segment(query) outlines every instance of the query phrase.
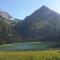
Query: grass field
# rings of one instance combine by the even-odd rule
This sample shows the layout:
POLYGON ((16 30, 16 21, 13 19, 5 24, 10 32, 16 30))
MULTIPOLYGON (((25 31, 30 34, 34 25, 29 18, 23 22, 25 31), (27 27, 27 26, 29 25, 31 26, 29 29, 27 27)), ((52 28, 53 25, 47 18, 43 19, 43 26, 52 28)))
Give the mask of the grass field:
POLYGON ((28 43, 16 43, 10 44, 0 45, 0 51, 24 51, 22 50, 27 51, 35 51, 40 50, 44 50, 48 48, 48 45, 43 43, 37 42, 30 42, 28 43))
POLYGON ((0 45, 0 60, 60 60, 60 50, 56 50, 50 49, 48 48, 50 44, 51 46, 52 44, 53 43, 47 44, 39 42, 28 42, 26 43, 16 43, 10 44, 0 45))
POLYGON ((53 51, 10 51, 4 52, 0 52, 0 60, 60 60, 60 51, 56 50, 51 50, 53 51))

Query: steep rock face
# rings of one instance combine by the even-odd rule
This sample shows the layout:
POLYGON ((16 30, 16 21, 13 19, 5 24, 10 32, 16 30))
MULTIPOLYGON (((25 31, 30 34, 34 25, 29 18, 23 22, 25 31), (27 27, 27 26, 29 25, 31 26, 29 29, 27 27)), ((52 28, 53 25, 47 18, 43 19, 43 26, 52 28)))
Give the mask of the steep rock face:
POLYGON ((47 7, 46 6, 42 6, 41 8, 37 10, 30 16, 32 20, 33 19, 37 19, 35 20, 39 19, 50 20, 52 20, 54 17, 54 20, 57 16, 58 19, 60 15, 53 11, 47 7))
POLYGON ((41 41, 41 40, 45 40, 46 41, 46 40, 51 40, 51 39, 54 39, 56 37, 56 40, 57 40, 57 38, 59 38, 60 35, 60 14, 57 13, 45 6, 43 6, 41 8, 37 9, 36 11, 32 13, 30 16, 27 16, 19 27, 19 29, 16 30, 22 34, 24 39, 29 40, 32 39, 32 40, 41 41), (46 40, 45 39, 46 39, 46 40))
POLYGON ((42 6, 42 7, 38 9, 29 16, 28 16, 24 19, 28 21, 31 20, 29 21, 33 20, 31 21, 40 20, 44 20, 51 21, 56 20, 60 20, 60 14, 59 14, 56 12, 55 12, 47 7, 46 6, 42 6))

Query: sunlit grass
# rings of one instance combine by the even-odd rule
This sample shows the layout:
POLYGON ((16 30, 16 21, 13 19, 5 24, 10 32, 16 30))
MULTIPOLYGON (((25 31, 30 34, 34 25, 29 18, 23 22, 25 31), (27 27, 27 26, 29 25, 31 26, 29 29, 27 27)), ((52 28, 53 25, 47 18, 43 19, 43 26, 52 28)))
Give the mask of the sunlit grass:
POLYGON ((10 51, 0 52, 0 60, 60 60, 60 51, 58 50, 53 50, 51 51, 10 51))

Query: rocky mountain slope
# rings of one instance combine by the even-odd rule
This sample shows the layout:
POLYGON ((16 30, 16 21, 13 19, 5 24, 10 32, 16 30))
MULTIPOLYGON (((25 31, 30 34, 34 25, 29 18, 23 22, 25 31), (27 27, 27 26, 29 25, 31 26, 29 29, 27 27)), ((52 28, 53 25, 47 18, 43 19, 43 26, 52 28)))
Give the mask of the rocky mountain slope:
POLYGON ((16 27, 16 31, 22 34, 24 41, 46 41, 44 42, 49 41, 55 41, 59 42, 60 40, 59 41, 60 37, 60 14, 59 14, 56 12, 52 10, 45 6, 42 6, 42 7, 38 9, 29 16, 26 17, 22 23, 17 29, 16 27))

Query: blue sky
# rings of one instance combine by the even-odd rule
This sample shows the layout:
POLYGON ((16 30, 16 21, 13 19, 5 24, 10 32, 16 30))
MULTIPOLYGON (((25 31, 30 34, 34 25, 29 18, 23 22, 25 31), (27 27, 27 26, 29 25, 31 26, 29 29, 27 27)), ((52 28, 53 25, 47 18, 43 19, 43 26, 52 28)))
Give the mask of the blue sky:
POLYGON ((45 5, 51 9, 55 11, 60 13, 60 0, 0 0, 0 8, 1 10, 9 12, 9 14, 15 18, 23 19, 27 16, 31 14, 33 13, 31 12, 33 12, 37 9, 41 7, 43 5, 45 5))

